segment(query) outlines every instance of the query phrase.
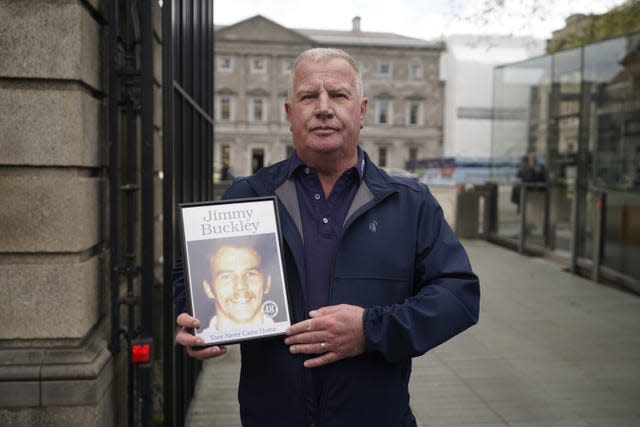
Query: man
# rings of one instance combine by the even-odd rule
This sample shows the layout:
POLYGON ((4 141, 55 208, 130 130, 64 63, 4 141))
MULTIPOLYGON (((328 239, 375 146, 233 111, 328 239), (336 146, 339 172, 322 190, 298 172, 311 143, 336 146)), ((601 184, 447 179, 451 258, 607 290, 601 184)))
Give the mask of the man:
MULTIPOLYGON (((443 218, 441 208, 425 186, 408 178, 391 178, 372 163, 357 144, 367 110, 361 76, 354 60, 342 50, 321 48, 304 51, 294 64, 286 108, 296 152, 287 160, 261 170, 254 176, 237 180, 224 195, 225 199, 273 195, 278 197, 288 286, 294 324, 287 330, 287 337, 246 342, 241 345, 242 361, 239 389, 240 410, 243 426, 345 426, 416 426, 416 421, 410 409, 408 387, 412 358, 420 355, 478 322, 479 282, 471 268, 466 253, 443 218)), ((182 327, 175 339, 194 357, 207 358, 225 354, 225 347, 193 348, 201 343, 187 331, 200 323, 184 312, 176 320, 182 327)), ((181 302, 181 284, 177 281, 177 303, 181 302)))
POLYGON ((538 157, 535 152, 531 152, 528 154, 529 160, 529 168, 527 174, 526 182, 544 182, 546 179, 546 172, 544 166, 538 163, 538 157))
POLYGON ((262 258, 255 248, 248 246, 240 246, 224 245, 217 249, 209 258, 209 264, 211 275, 211 281, 203 281, 203 287, 207 296, 215 302, 216 314, 211 320, 208 328, 204 330, 202 334, 248 326, 257 326, 274 323, 272 319, 265 316, 261 310, 263 296, 269 292, 271 285, 271 275, 265 276, 262 271, 262 258))

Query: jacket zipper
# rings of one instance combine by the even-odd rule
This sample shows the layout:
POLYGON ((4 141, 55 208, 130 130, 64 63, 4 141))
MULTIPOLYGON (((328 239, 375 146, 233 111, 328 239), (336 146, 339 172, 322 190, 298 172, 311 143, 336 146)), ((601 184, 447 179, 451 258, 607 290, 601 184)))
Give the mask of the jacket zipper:
MULTIPOLYGON (((338 247, 344 235, 352 223, 366 212, 372 209, 396 191, 390 191, 378 198, 379 199, 374 199, 362 206, 349 217, 345 221, 344 225, 338 238, 335 252, 332 261, 329 288, 329 303, 332 304, 332 300, 334 280, 336 258, 338 251, 338 247)), ((327 397, 326 393, 323 393, 320 401, 318 405, 318 417, 323 413, 327 397)))

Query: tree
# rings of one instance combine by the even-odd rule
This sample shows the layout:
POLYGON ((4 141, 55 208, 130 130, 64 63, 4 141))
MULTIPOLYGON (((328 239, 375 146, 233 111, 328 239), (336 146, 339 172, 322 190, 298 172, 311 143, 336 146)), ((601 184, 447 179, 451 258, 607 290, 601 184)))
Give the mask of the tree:
POLYGON ((601 15, 577 15, 567 20, 567 26, 562 30, 555 32, 547 47, 547 52, 552 53, 561 50, 586 44, 605 39, 619 36, 636 31, 640 31, 640 0, 627 0, 625 3, 601 15))

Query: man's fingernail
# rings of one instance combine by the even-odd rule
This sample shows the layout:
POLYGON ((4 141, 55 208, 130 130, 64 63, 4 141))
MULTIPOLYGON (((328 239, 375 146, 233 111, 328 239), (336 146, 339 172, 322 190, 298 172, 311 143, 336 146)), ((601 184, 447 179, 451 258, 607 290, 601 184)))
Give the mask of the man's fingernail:
POLYGON ((204 340, 200 339, 197 339, 196 341, 196 345, 202 345, 204 344, 204 340))
POLYGON ((309 312, 309 316, 313 316, 317 314, 317 310, 313 310, 309 312))
POLYGON ((199 328, 199 322, 194 320, 192 323, 192 326, 195 328, 199 328))

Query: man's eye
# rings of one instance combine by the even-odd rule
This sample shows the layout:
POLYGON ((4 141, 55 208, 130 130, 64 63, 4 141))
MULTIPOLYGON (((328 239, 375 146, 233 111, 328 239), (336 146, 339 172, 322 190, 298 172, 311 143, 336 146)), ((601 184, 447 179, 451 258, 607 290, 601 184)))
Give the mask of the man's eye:
POLYGON ((250 278, 254 277, 258 277, 260 274, 261 273, 257 270, 250 270, 246 272, 246 276, 250 278))
POLYGON ((218 274, 217 279, 222 281, 226 281, 231 279, 231 275, 228 273, 220 273, 222 274, 218 274))

